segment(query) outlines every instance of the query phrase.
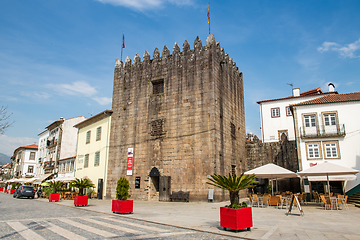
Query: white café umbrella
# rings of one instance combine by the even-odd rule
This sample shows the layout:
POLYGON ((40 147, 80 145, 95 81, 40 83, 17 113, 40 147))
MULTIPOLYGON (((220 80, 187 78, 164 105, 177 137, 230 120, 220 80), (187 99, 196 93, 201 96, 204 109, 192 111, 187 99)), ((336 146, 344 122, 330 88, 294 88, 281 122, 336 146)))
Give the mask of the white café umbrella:
MULTIPOLYGON (((255 174, 257 178, 261 178, 276 179, 290 178, 294 178, 298 177, 297 174, 289 170, 272 163, 268 163, 268 164, 262 166, 248 171, 243 174, 248 175, 250 175, 255 174)), ((272 196, 273 194, 273 187, 272 189, 272 196)))
POLYGON ((353 169, 349 168, 338 165, 325 161, 325 162, 309 168, 297 173, 299 175, 303 177, 312 176, 326 176, 327 180, 328 190, 329 197, 330 195, 330 191, 329 176, 334 175, 341 175, 356 174, 360 171, 353 169))

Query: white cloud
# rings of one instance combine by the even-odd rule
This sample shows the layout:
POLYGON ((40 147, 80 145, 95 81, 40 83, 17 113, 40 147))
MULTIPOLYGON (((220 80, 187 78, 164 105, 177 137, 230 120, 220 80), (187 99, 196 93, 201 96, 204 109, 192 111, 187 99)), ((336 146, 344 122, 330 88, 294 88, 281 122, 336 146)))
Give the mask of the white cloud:
POLYGON ((38 99, 47 99, 51 97, 51 95, 49 93, 45 92, 29 92, 21 91, 20 94, 21 96, 30 97, 38 99))
POLYGON ((139 10, 152 9, 161 7, 168 2, 172 4, 181 5, 191 5, 193 0, 96 0, 100 2, 111 4, 117 6, 121 6, 133 9, 139 10))
POLYGON ((46 87, 51 88, 55 91, 61 94, 70 95, 75 95, 73 96, 79 95, 83 96, 88 97, 94 96, 97 92, 96 88, 91 86, 86 82, 82 81, 77 81, 70 84, 47 84, 46 87))
POLYGON ((11 137, 4 135, 0 135, 0 152, 9 156, 12 156, 15 149, 21 146, 24 146, 34 144, 38 144, 38 139, 26 137, 11 137))
POLYGON ((92 99, 96 101, 98 104, 103 105, 107 105, 111 103, 112 102, 112 98, 102 97, 93 97, 92 99))
POLYGON ((347 58, 355 58, 360 57, 359 55, 355 55, 355 52, 360 49, 360 39, 352 43, 348 44, 343 46, 337 43, 333 42, 324 42, 321 47, 316 48, 319 52, 334 51, 339 53, 342 57, 347 58))

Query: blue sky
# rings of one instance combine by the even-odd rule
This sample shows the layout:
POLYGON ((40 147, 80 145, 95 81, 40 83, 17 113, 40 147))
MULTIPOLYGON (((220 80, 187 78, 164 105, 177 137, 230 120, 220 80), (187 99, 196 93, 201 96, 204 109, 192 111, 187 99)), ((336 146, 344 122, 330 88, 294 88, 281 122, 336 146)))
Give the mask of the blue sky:
POLYGON ((146 50, 152 55, 155 48, 162 50, 165 44, 171 51, 176 41, 181 47, 186 38, 192 47, 195 39, 198 35, 204 44, 208 35, 207 6, 210 1, 211 32, 244 74, 246 130, 260 136, 260 118, 258 101, 292 95, 290 83, 304 91, 318 87, 327 90, 327 83, 332 82, 339 93, 354 92, 360 91, 360 1, 257 1, 135 0, 18 0, 16 1, 0 1, 0 106, 8 106, 9 111, 13 113, 11 119, 16 122, 0 138, 0 152, 9 155, 19 146, 37 143, 37 135, 41 132, 52 122, 62 117, 69 118, 82 115, 88 117, 111 107, 114 64, 116 58, 120 58, 122 35, 124 31, 126 47, 123 52, 123 61, 128 55, 132 60, 137 52, 142 57, 146 50))

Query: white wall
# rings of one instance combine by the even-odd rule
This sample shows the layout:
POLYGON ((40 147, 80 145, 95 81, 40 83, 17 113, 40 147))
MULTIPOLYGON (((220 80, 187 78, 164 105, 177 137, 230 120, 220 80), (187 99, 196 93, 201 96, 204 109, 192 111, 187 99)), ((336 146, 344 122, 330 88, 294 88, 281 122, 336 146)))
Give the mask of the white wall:
POLYGON ((294 104, 324 96, 325 95, 319 94, 321 95, 316 95, 300 97, 290 98, 283 99, 265 102, 260 103, 260 109, 262 128, 262 138, 263 142, 275 142, 280 140, 278 137, 278 130, 288 130, 288 140, 295 140, 294 126, 293 121, 293 116, 286 116, 286 109, 289 105, 294 104), (272 118, 271 115, 271 108, 280 108, 280 117, 272 118))
POLYGON ((76 156, 76 151, 77 137, 78 129, 74 127, 74 125, 86 119, 85 117, 81 116, 79 117, 75 117, 70 119, 66 119, 63 123, 62 132, 61 146, 60 153, 60 158, 58 159, 62 159, 76 156))
POLYGON ((37 155, 37 150, 35 149, 27 149, 23 150, 23 158, 22 173, 22 177, 29 176, 35 176, 37 164, 36 165, 37 155), (33 173, 31 174, 27 174, 28 172, 28 166, 33 166, 33 173), (35 156, 34 160, 30 160, 30 154, 31 152, 35 152, 35 156))
POLYGON ((38 151, 36 160, 37 164, 36 171, 36 176, 39 176, 44 174, 44 169, 41 164, 45 162, 47 157, 47 139, 49 135, 49 131, 47 130, 37 135, 39 136, 38 147, 38 151), (41 163, 39 163, 39 158, 41 158, 41 163))
MULTIPOLYGON (((331 111, 337 111, 338 118, 338 122, 340 125, 344 124, 346 133, 345 137, 318 138, 304 139, 300 139, 300 153, 299 158, 301 158, 301 165, 303 170, 310 168, 310 163, 320 163, 326 160, 326 161, 349 168, 360 170, 360 123, 357 116, 360 111, 360 102, 350 102, 331 104, 321 104, 305 106, 296 106, 297 119, 299 126, 303 127, 302 113, 317 113, 317 121, 321 126, 322 122, 322 112, 331 111), (322 158, 318 160, 307 159, 306 148, 306 142, 315 141, 321 142, 326 141, 333 141, 331 140, 338 141, 339 145, 339 151, 340 159, 325 159, 323 146, 321 146, 322 154, 322 158)), ((359 184, 360 184, 360 175, 358 172, 356 181, 348 181, 345 186, 345 190, 348 191, 359 184)))

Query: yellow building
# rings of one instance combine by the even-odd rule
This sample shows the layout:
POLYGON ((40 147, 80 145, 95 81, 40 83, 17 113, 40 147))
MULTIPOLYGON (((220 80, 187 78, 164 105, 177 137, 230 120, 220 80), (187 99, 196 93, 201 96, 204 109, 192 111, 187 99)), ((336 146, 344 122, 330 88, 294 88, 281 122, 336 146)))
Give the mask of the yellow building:
POLYGON ((107 172, 109 145, 109 141, 112 110, 106 110, 96 115, 89 118, 73 126, 78 128, 78 134, 77 149, 75 171, 75 178, 90 178, 96 187, 95 191, 98 199, 102 199, 105 195, 107 172))

